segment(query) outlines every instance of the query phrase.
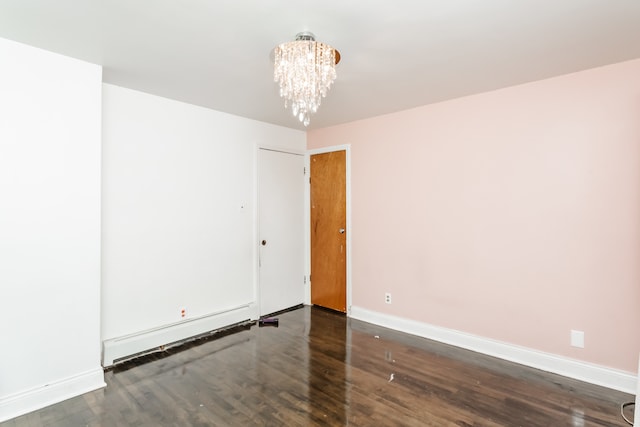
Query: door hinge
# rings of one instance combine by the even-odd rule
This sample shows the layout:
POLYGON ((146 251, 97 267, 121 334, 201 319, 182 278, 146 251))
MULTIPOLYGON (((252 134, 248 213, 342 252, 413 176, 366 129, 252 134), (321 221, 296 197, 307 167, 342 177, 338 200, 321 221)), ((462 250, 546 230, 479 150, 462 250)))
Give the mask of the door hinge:
POLYGON ((304 276, 303 283, 306 284, 307 282, 306 276, 304 276))
POLYGON ((303 167, 303 175, 306 175, 306 167, 303 167))

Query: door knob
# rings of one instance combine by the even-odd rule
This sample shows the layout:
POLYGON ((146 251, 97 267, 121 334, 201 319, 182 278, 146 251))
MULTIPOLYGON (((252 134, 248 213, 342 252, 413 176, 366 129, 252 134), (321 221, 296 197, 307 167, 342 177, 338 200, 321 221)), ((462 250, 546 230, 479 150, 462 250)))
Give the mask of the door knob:
POLYGON ((340 228, 339 231, 340 234, 344 234, 345 230, 344 228, 340 228))
POLYGON ((267 241, 266 240, 262 240, 261 244, 263 245, 261 246, 265 246, 267 243, 267 241))

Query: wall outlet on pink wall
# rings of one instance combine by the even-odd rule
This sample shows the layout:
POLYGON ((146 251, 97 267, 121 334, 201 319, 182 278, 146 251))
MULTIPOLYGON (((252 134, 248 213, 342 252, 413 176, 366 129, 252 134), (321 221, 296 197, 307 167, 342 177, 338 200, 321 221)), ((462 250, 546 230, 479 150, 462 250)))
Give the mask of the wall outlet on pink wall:
POLYGON ((571 346, 580 348, 584 348, 584 332, 582 331, 575 330, 571 330, 571 346))

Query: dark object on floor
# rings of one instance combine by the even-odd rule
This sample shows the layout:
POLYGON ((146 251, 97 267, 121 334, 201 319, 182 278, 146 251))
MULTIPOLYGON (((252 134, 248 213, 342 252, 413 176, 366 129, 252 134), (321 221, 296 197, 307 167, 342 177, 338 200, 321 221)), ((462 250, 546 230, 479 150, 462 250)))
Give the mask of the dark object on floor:
POLYGON ((263 319, 259 319, 258 323, 260 327, 265 326, 273 326, 277 327, 279 326, 279 322, 278 318, 261 318, 263 319))

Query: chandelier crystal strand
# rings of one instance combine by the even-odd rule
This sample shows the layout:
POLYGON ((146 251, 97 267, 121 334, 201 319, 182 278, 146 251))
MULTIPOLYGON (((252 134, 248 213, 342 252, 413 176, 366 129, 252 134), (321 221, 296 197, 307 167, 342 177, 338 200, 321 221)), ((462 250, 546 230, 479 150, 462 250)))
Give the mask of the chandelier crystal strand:
POLYGON ((299 33, 295 41, 281 44, 274 49, 274 81, 280 85, 280 95, 285 101, 285 109, 290 105, 292 113, 307 127, 310 122, 310 114, 317 112, 322 100, 326 95, 336 77, 335 67, 336 63, 336 51, 332 47, 320 42, 316 42, 313 36, 309 33, 299 33))

